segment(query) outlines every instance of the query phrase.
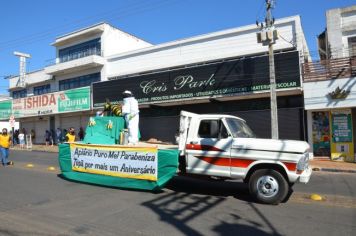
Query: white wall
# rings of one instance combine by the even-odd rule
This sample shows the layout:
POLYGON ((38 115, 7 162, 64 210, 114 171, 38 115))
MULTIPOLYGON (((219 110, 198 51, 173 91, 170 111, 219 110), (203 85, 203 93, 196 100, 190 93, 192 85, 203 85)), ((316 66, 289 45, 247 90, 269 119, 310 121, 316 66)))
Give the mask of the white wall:
MULTIPOLYGON (((26 74, 25 82, 28 84, 38 83, 43 81, 50 80, 51 76, 47 74, 46 74, 44 70, 38 70, 40 71, 36 71, 26 74)), ((17 87, 19 80, 19 76, 18 76, 10 79, 9 80, 9 89, 11 89, 17 87)))
POLYGON ((331 54, 333 58, 347 57, 349 56, 348 45, 348 38, 356 36, 356 5, 346 8, 342 8, 332 9, 326 12, 327 30, 327 34, 328 42, 330 46, 331 54))
POLYGON ((356 107, 356 77, 351 77, 353 78, 349 78, 330 80, 324 81, 308 82, 304 83, 303 88, 304 86, 304 101, 306 110, 326 109, 337 108, 345 108, 356 107), (340 89, 350 91, 350 93, 346 99, 339 99, 335 100, 330 98, 329 93, 334 91, 338 86, 340 89))
MULTIPOLYGON (((13 129, 10 127, 10 123, 7 121, 0 121, 0 130, 1 132, 3 128, 5 128, 9 131, 13 129)), ((19 129, 19 122, 15 122, 14 130, 15 128, 15 130, 19 129)))
MULTIPOLYGON (((162 44, 131 52, 119 54, 108 58, 107 71, 107 76, 111 77, 154 70, 208 61, 261 53, 268 51, 268 47, 261 44, 257 43, 256 33, 259 29, 254 25, 251 25, 227 30, 162 44)), ((278 39, 274 47, 275 50, 280 50, 293 48, 293 45, 286 41, 292 41, 296 43, 299 50, 307 50, 307 48, 301 26, 299 17, 295 16, 278 20, 275 24, 279 33, 283 38, 278 39)))
POLYGON ((111 26, 107 24, 106 23, 104 32, 102 36, 102 50, 104 51, 104 55, 105 57, 109 57, 116 54, 130 51, 143 48, 150 46, 152 46, 153 45, 143 40, 122 31, 111 26))

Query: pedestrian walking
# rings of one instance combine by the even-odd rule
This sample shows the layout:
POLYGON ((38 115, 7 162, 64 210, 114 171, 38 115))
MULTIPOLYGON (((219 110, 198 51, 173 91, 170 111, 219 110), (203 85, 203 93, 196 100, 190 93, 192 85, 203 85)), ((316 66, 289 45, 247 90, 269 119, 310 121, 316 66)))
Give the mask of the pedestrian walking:
POLYGON ((67 129, 63 129, 62 138, 62 143, 64 141, 65 142, 66 141, 66 137, 68 132, 67 133, 67 129))
POLYGON ((62 132, 60 128, 57 128, 56 133, 57 144, 61 143, 62 141, 62 132))
POLYGON ((48 146, 50 141, 50 136, 51 136, 49 131, 47 129, 45 132, 45 137, 44 135, 45 141, 46 146, 48 146))
POLYGON ((66 142, 72 143, 70 142, 75 142, 75 131, 73 127, 71 127, 65 137, 66 137, 66 142))
POLYGON ((17 130, 19 129, 15 130, 14 135, 14 140, 13 138, 14 145, 19 144, 19 140, 18 136, 19 134, 19 130, 17 130))
POLYGON ((83 128, 81 126, 78 133, 79 140, 82 141, 84 140, 85 133, 83 128))
POLYGON ((23 132, 21 130, 18 136, 20 147, 20 149, 24 149, 25 141, 25 136, 23 132))
POLYGON ((51 129, 50 132, 50 138, 51 146, 53 146, 55 142, 55 133, 53 129, 51 129))
MULTIPOLYGON (((34 128, 33 130, 32 128, 30 132, 31 138, 31 143, 34 143, 35 141, 36 136, 34 128)), ((24 134, 26 138, 26 133, 24 133, 24 134)))
POLYGON ((2 165, 4 166, 9 165, 13 165, 13 163, 12 161, 8 161, 9 153, 9 148, 11 144, 11 138, 9 134, 8 133, 6 128, 4 128, 2 129, 2 133, 0 136, 0 150, 2 165))

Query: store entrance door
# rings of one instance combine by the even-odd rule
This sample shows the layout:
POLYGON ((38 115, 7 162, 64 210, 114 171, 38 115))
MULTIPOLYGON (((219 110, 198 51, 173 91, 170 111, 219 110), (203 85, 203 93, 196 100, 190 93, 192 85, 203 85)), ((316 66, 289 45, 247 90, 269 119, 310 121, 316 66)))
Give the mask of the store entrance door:
POLYGON ((330 147, 330 139, 331 141, 330 128, 329 115, 330 115, 328 111, 320 111, 318 112, 312 112, 312 122, 313 120, 312 126, 313 144, 314 156, 326 156, 330 157, 331 152, 330 147))
POLYGON ((336 160, 343 160, 349 162, 354 162, 354 145, 353 141, 352 118, 351 109, 344 109, 342 110, 335 110, 331 111, 331 131, 332 135, 331 144, 331 159, 336 160))

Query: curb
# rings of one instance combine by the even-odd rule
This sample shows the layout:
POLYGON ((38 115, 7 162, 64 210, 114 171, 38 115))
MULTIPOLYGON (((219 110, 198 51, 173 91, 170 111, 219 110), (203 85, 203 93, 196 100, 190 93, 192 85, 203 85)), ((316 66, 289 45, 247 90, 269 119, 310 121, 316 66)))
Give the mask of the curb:
POLYGON ((14 151, 18 151, 33 152, 41 152, 54 153, 58 153, 58 151, 53 151, 43 150, 29 149, 10 149, 14 151))
POLYGON ((312 170, 315 171, 331 172, 352 173, 356 173, 356 170, 342 169, 329 168, 325 168, 313 167, 312 170))

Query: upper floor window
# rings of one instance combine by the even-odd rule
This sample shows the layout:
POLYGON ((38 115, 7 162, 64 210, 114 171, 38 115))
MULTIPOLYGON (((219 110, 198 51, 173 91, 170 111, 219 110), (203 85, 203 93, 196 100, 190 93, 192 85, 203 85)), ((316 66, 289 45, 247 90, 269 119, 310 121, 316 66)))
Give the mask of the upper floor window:
POLYGON ((70 61, 76 59, 92 55, 101 55, 101 42, 100 38, 98 38, 89 41, 72 46, 65 48, 59 50, 59 61, 62 62, 70 61))
POLYGON ((27 96, 27 90, 25 89, 21 89, 23 90, 13 91, 12 94, 13 99, 22 98, 27 96))
POLYGON ((33 93, 34 91, 34 95, 39 95, 48 93, 52 92, 50 90, 50 84, 48 84, 40 86, 34 87, 33 93))
POLYGON ((356 56, 356 37, 352 37, 348 38, 349 47, 349 51, 350 57, 355 56, 356 56))
POLYGON ((73 89, 75 88, 89 86, 94 82, 100 81, 100 73, 93 73, 95 74, 91 74, 77 77, 60 81, 59 82, 59 89, 60 91, 64 90, 73 89))

